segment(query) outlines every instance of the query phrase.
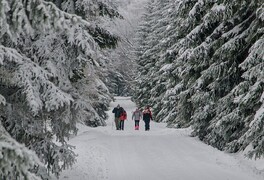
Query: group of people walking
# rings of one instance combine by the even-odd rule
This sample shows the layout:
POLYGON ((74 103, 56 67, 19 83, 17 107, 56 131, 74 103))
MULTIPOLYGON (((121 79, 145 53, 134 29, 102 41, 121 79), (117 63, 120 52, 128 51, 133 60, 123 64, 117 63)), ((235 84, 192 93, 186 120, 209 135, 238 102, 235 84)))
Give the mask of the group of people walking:
MULTIPOLYGON (((142 118, 145 124, 145 131, 149 131, 150 129, 150 121, 153 120, 152 117, 152 113, 149 106, 146 106, 146 107, 143 111, 138 108, 132 113, 132 120, 136 121, 135 122, 135 130, 139 130, 139 123, 142 118)), ((125 110, 118 104, 117 107, 114 108, 112 112, 115 114, 115 120, 116 130, 124 130, 124 122, 127 118, 127 114, 125 110)))

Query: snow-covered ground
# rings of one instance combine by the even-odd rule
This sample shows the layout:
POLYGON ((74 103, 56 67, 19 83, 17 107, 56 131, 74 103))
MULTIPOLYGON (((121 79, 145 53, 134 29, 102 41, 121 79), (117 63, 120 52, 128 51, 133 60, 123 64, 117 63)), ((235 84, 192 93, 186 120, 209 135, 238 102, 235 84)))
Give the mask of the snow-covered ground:
POLYGON ((140 131, 134 131, 134 122, 131 120, 132 112, 135 108, 135 104, 129 98, 123 97, 117 97, 115 102, 112 102, 109 112, 109 117, 106 127, 92 128, 81 125, 79 125, 79 132, 77 136, 71 139, 69 143, 77 147, 75 151, 78 155, 77 162, 72 169, 65 171, 61 174, 61 180, 102 180, 106 179, 111 180, 264 180, 264 161, 255 161, 244 159, 240 154, 232 155, 219 151, 189 136, 190 129, 169 129, 165 127, 165 124, 151 123, 150 131, 144 131, 144 123, 140 121, 140 131), (125 131, 115 131, 112 109, 119 103, 128 112, 128 119, 125 123, 125 131))

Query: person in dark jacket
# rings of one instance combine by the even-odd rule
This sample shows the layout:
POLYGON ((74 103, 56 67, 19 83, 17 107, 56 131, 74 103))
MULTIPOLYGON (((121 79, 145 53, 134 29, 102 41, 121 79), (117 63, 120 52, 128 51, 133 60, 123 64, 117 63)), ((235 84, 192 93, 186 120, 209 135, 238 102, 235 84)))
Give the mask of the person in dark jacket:
POLYGON ((116 130, 120 130, 120 119, 121 109, 119 104, 118 103, 117 107, 115 107, 112 111, 112 113, 116 114, 115 115, 115 120, 116 130))
POLYGON ((149 131, 150 127, 150 120, 154 120, 152 118, 152 113, 149 106, 147 106, 143 112, 143 120, 145 123, 145 131, 149 131))

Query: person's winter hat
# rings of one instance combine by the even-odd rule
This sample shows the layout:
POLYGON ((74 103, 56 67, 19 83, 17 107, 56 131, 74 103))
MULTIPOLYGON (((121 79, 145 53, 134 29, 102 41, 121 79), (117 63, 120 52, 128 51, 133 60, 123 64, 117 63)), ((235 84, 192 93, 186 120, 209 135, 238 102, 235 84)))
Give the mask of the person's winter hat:
POLYGON ((120 106, 118 103, 117 107, 119 108, 120 106))

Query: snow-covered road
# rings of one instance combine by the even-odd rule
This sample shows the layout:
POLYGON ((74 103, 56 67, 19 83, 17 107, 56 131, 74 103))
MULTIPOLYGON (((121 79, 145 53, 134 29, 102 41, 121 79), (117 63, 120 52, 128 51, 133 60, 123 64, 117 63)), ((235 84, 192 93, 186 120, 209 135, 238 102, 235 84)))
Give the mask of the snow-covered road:
POLYGON ((150 131, 144 131, 143 122, 140 122, 140 131, 134 131, 134 122, 131 120, 132 112, 135 108, 135 104, 128 98, 119 97, 111 105, 109 113, 110 118, 107 121, 108 127, 91 128, 80 125, 80 130, 77 136, 71 139, 69 143, 77 147, 75 151, 78 155, 77 162, 72 169, 63 172, 60 179, 67 180, 101 180, 105 179, 112 180, 263 180, 264 176, 258 171, 251 166, 235 156, 217 150, 205 144, 194 138, 189 137, 190 129, 167 129, 164 124, 160 124, 151 122, 151 126, 150 131), (128 112, 128 121, 125 122, 125 131, 116 131, 114 127, 112 110, 118 103, 128 112))

